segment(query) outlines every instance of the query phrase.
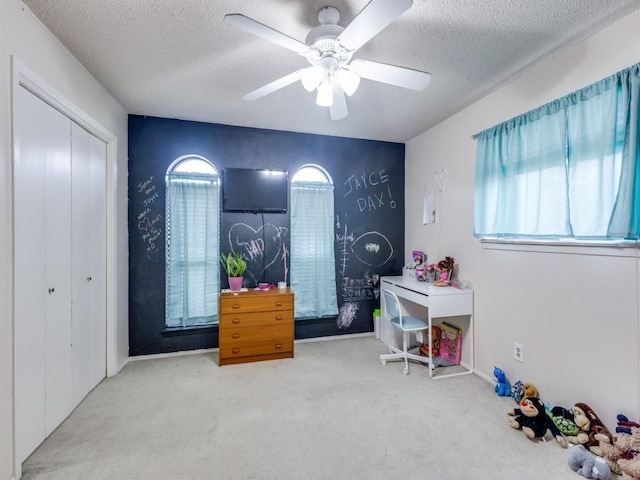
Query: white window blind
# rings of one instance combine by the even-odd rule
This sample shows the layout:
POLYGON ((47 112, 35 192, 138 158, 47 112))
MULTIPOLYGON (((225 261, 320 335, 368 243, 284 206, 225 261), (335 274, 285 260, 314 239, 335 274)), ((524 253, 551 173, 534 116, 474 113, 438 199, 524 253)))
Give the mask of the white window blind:
POLYGON ((217 322, 218 316, 219 271, 219 227, 220 193, 219 178, 216 174, 185 172, 174 169, 167 174, 167 257, 166 290, 166 327, 185 327, 210 324, 217 322))
MULTIPOLYGON (((338 315, 335 275, 334 236, 333 222, 334 212, 333 186, 325 176, 323 181, 306 181, 311 177, 302 175, 302 169, 292 178, 291 195, 291 285, 296 295, 295 312, 295 319, 316 318, 338 315)), ((317 175, 320 170, 314 167, 305 167, 311 170, 312 178, 319 179, 317 175)))

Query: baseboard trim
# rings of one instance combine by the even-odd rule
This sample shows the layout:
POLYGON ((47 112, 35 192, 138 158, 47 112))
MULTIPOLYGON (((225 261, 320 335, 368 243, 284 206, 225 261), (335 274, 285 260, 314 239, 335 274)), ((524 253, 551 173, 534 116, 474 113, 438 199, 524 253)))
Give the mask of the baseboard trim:
MULTIPOLYGON (((175 357, 177 356, 192 355, 210 353, 215 353, 220 350, 217 348, 210 348, 206 349, 187 350, 183 351, 155 354, 151 354, 135 356, 129 356, 127 360, 120 368, 122 368, 129 362, 144 360, 175 357)), ((374 332, 364 332, 366 333, 349 334, 329 336, 295 340, 294 343, 306 343, 335 340, 342 340, 354 338, 374 336, 374 332)))

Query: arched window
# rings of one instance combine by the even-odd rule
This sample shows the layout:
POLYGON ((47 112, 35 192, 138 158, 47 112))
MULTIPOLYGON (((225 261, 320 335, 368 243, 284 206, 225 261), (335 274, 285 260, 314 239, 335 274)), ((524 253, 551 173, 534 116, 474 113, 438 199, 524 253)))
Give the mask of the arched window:
POLYGON ((295 319, 316 318, 338 315, 335 272, 334 237, 334 209, 333 184, 329 175, 322 167, 315 165, 304 165, 292 177, 291 186, 291 285, 296 295, 295 310, 295 319))
POLYGON ((216 323, 218 319, 219 267, 219 243, 220 187, 219 176, 214 166, 205 158, 195 155, 179 157, 167 170, 166 183, 166 326, 179 328, 216 323))

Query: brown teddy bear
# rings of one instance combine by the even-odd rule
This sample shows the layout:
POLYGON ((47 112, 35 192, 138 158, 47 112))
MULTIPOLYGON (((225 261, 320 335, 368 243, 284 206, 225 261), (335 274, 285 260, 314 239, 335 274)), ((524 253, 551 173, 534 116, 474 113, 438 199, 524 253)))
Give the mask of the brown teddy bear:
POLYGON ((571 443, 584 445, 587 449, 598 456, 602 456, 602 451, 599 442, 612 443, 613 437, 609 431, 604 425, 595 412, 586 403, 576 403, 573 408, 574 416, 574 421, 579 429, 579 433, 574 436, 567 436, 567 440, 571 443))
POLYGON ((635 457, 637 453, 640 453, 640 429, 632 426, 630 434, 624 433, 615 436, 612 443, 601 441, 599 446, 603 456, 612 471, 620 476, 621 472, 618 461, 622 459, 629 460, 635 457))
POLYGON ((537 389, 533 384, 529 383, 524 383, 522 388, 523 390, 523 399, 530 397, 540 397, 539 393, 537 389))

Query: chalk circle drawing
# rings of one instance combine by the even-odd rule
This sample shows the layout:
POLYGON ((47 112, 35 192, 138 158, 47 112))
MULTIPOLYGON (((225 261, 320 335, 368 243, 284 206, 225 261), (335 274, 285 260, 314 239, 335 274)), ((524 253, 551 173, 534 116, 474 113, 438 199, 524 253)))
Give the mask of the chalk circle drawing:
POLYGON ((337 318, 337 324, 338 328, 342 330, 350 327, 353 322, 357 317, 358 311, 360 307, 358 303, 354 302, 345 302, 340 308, 339 314, 337 318))
POLYGON ((246 274, 256 283, 261 280, 265 271, 279 260, 283 260, 285 272, 289 272, 287 266, 288 254, 284 238, 288 232, 287 227, 273 225, 269 223, 256 229, 245 223, 236 223, 230 228, 228 236, 230 248, 233 253, 241 253, 247 264, 246 274), (265 258, 265 254, 270 255, 265 258))
POLYGON ((352 242, 351 246, 351 250, 358 259, 363 263, 370 266, 381 266, 388 262, 392 257, 394 252, 391 242, 381 233, 374 231, 370 231, 361 235, 352 242))

